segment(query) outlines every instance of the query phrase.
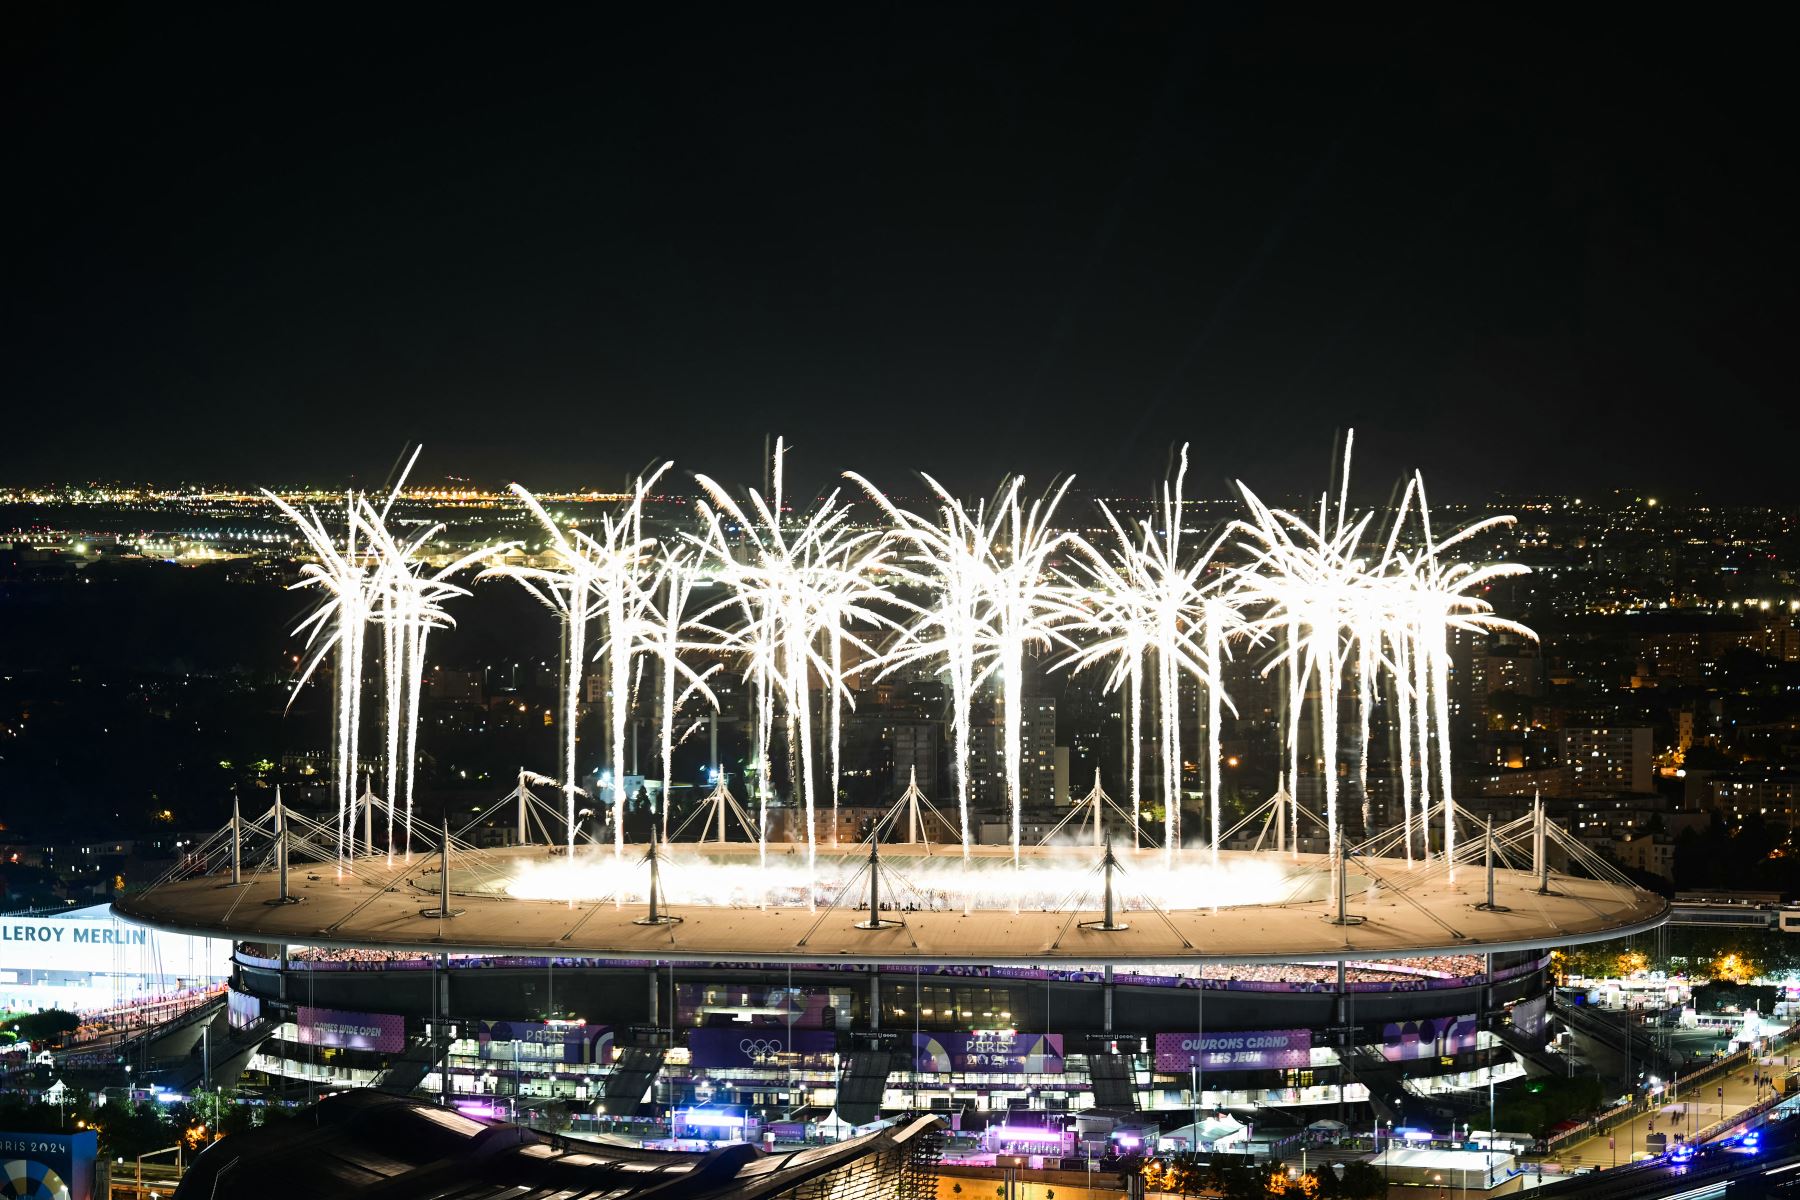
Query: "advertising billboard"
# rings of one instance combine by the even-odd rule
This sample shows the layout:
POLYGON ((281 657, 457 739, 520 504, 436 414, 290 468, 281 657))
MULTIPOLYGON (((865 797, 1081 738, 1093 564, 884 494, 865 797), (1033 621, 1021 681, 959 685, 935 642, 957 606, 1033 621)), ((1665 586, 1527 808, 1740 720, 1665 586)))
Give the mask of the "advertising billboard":
POLYGON ((337 1010, 298 1005, 295 1020, 300 1044, 324 1047, 361 1049, 382 1052, 399 1052, 405 1048, 405 1020, 399 1015, 337 1010))
POLYGON ((0 1132, 0 1195, 12 1197, 45 1197, 57 1200, 96 1200, 94 1188, 97 1134, 89 1130, 74 1134, 20 1133, 0 1132))
POLYGON ((227 992, 227 1008, 229 1025, 236 1029, 246 1028, 256 1023, 262 1016, 261 998, 232 990, 227 992))
POLYGON ((1001 1030, 914 1035, 914 1070, 924 1073, 974 1072, 998 1072, 1048 1074, 1062 1073, 1064 1069, 1063 1035, 1022 1033, 1001 1030))
POLYGON ((1511 1013, 1511 1022, 1520 1033, 1535 1041, 1540 1041, 1546 1036, 1548 1019, 1547 1009, 1549 996, 1538 996, 1515 1005, 1511 1013))
POLYGON ((1250 1031, 1213 1031, 1201 1033, 1161 1033, 1156 1035, 1154 1045, 1156 1070, 1184 1071, 1192 1067, 1210 1070, 1282 1069, 1308 1067, 1311 1061, 1311 1032, 1305 1029, 1250 1031))
POLYGON ((1382 1053, 1388 1059, 1394 1061, 1446 1056, 1474 1048, 1477 1041, 1478 1020, 1474 1014, 1453 1017, 1429 1018, 1384 1025, 1382 1053))

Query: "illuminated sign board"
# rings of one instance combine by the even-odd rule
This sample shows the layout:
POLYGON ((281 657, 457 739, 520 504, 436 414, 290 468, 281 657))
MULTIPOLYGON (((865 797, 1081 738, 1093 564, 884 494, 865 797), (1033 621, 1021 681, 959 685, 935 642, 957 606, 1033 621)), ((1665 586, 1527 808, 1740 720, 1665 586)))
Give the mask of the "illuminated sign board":
POLYGON ((295 1011, 299 1043, 313 1046, 360 1049, 391 1053, 405 1049, 405 1020, 399 1015, 336 1010, 299 1005, 295 1011))
POLYGON ((115 917, 108 905, 95 905, 54 917, 0 917, 0 961, 23 972, 81 972, 113 976, 132 974, 192 980, 215 980, 229 977, 231 943, 224 940, 157 932, 115 917))
POLYGON ((922 1073, 987 1072, 1057 1074, 1064 1071, 1063 1035, 1022 1033, 1004 1030, 951 1034, 914 1034, 915 1070, 922 1073))
POLYGON ((1385 1024, 1381 1052, 1385 1058, 1396 1061, 1444 1056, 1475 1048, 1477 1042, 1478 1020, 1474 1014, 1453 1017, 1431 1018, 1385 1024))
POLYGON ((1310 1031, 1302 1029, 1251 1031, 1215 1031, 1200 1033, 1160 1033, 1155 1037, 1155 1068, 1160 1071, 1183 1071, 1193 1067, 1205 1070, 1287 1069, 1310 1066, 1312 1040, 1310 1031))
POLYGON ((43 1197, 55 1200, 95 1200, 94 1181, 97 1150, 97 1133, 89 1130, 74 1134, 22 1133, 0 1132, 0 1196, 43 1197))

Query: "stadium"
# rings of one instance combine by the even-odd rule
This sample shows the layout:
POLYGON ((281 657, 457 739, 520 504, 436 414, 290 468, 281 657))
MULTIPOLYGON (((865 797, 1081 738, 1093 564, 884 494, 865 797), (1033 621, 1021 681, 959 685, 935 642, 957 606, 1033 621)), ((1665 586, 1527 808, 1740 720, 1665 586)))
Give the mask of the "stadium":
MULTIPOLYGON (((466 847, 405 858, 336 858, 302 817, 272 811, 201 847, 188 872, 117 903, 122 916, 169 932, 232 939, 231 1044, 215 1047, 213 1070, 246 1071, 277 1089, 370 1086, 437 1097, 474 1116, 519 1118, 550 1108, 582 1130, 628 1134, 670 1149, 847 1135, 914 1112, 947 1116, 950 1152, 969 1162, 1103 1160, 1149 1147, 1242 1150, 1325 1119, 1378 1134, 1485 1111, 1486 1085, 1523 1075, 1542 1041, 1549 946, 1622 936, 1666 920, 1666 902, 1614 878, 1550 870, 1550 851, 1564 836, 1539 815, 1471 839, 1462 866, 1363 855, 1223 852, 1217 869, 1242 882, 1246 866, 1279 864, 1273 896, 1247 889, 1240 903, 1205 894, 1206 908, 1158 903, 1133 882, 1157 870, 1162 853, 1061 845, 1034 856, 1039 870, 1075 869, 1092 883, 1058 905, 971 904, 917 885, 939 861, 948 879, 959 871, 954 850, 897 840, 818 860, 831 901, 807 905, 795 895, 691 898, 683 879, 798 850, 739 843, 580 848, 577 860, 614 881, 609 891, 582 899, 523 899, 506 881, 569 868, 560 846, 466 847)), ((1213 871, 1209 855, 1188 851, 1192 875, 1213 871)))
POLYGON ((174 934, 231 939, 233 1037, 212 1058, 274 1084, 420 1091, 485 1117, 553 1107, 559 1120, 676 1149, 840 1137, 913 1112, 946 1115, 950 1152, 967 1161, 1049 1164, 1166 1149, 1248 1150, 1319 1121, 1392 1136, 1412 1123, 1465 1125, 1490 1084, 1542 1065, 1548 947, 1630 935, 1666 921, 1667 907, 1534 807, 1514 820, 1476 825, 1452 796, 1452 639, 1529 630, 1494 613, 1484 593, 1520 567, 1458 563, 1451 551, 1507 518, 1436 534, 1416 476, 1386 516, 1349 507, 1347 440, 1342 487, 1310 517, 1272 508, 1241 488, 1247 511, 1206 546, 1187 531, 1178 470, 1149 518, 1090 539, 1056 524, 1062 489, 1028 502, 1016 478, 992 502, 969 507, 937 488, 924 508, 903 507, 857 476, 868 502, 857 514, 833 492, 797 516, 784 499, 779 442, 768 494, 739 499, 703 476, 697 535, 648 536, 643 509, 659 470, 600 522, 571 528, 517 487, 543 545, 486 547, 442 565, 421 553, 431 535, 390 528, 388 506, 352 495, 339 522, 276 500, 314 552, 297 586, 318 591, 299 686, 328 673, 334 697, 330 795, 306 812, 275 802, 200 839, 170 875, 117 903, 124 917, 174 934), (523 586, 561 625, 560 780, 520 770, 517 789, 467 819, 426 821, 413 803, 425 641, 474 570, 523 586), (918 775, 891 762, 892 804, 857 822, 840 812, 845 712, 892 678, 936 683, 950 769, 918 775), (1024 748, 1025 721, 1045 673, 1091 669, 1124 737, 1085 798, 1027 791, 1052 750, 1024 748), (674 746, 702 718, 711 731, 708 796, 671 827, 674 746), (1222 778, 1228 727, 1279 751, 1276 787, 1260 804, 1222 778), (737 674, 746 754, 727 765, 716 747, 724 684, 737 674), (385 732, 385 798, 362 773, 365 693, 385 732), (659 729, 661 782, 638 773, 637 726, 659 729), (601 765, 579 743, 584 700, 604 732, 601 765), (1120 802, 1100 785, 1115 764, 1120 802))

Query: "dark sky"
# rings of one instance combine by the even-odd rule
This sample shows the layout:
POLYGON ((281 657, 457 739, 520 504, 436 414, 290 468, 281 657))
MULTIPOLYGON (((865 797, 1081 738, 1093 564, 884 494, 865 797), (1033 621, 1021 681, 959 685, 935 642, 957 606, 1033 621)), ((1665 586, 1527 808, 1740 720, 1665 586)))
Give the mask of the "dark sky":
POLYGON ((1171 441, 1192 440, 1201 495, 1236 475, 1271 490, 1323 481, 1335 430, 1354 424, 1369 486, 1419 464, 1442 492, 1627 487, 1792 502, 1796 195, 1788 39, 1730 9, 1688 11, 1681 26, 1642 25, 1654 7, 1583 18, 1573 9, 1455 6, 1410 25, 1368 23, 1356 5, 1310 19, 1222 5, 589 5, 585 19, 514 4, 464 22, 432 7, 247 5, 201 17, 174 5, 42 4, 8 6, 4 44, 7 245, 0 481, 103 477, 271 482, 381 477, 409 439, 427 444, 421 475, 608 485, 653 456, 740 478, 754 475, 765 430, 789 435, 803 480, 852 466, 902 485, 919 466, 983 490, 1006 468, 1140 491, 1161 475, 1171 441))

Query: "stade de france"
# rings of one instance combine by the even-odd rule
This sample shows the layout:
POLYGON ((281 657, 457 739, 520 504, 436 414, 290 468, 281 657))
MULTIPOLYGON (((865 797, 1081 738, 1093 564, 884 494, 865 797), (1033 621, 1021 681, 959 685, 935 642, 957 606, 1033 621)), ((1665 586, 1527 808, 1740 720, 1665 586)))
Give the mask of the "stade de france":
POLYGON ((1276 509, 1244 489, 1244 514, 1221 529, 1185 530, 1179 473, 1152 517, 1063 533, 1057 489, 1034 498, 1016 481, 974 506, 933 485, 924 502, 900 503, 859 477, 808 505, 784 495, 779 448, 763 494, 701 480, 697 534, 658 538, 642 520, 656 472, 601 522, 574 529, 520 488, 540 536, 436 563, 422 553, 431 533, 397 527, 381 497, 354 496, 334 514, 282 505, 311 545, 301 685, 334 689, 330 807, 242 809, 155 885, 120 898, 119 915, 164 933, 229 942, 231 1031, 201 1068, 432 1097, 477 1117, 516 1117, 557 1102, 589 1130, 687 1149, 868 1134, 918 1113, 944 1116, 945 1154, 1056 1165, 1154 1147, 1244 1149, 1259 1123, 1302 1127, 1319 1118, 1379 1131, 1521 1074, 1542 1043, 1549 949, 1655 929, 1668 911, 1534 805, 1518 817, 1473 821, 1452 792, 1447 709, 1448 640, 1459 630, 1511 629, 1482 596, 1511 567, 1460 558, 1481 530, 1434 531, 1418 477, 1389 512, 1355 510, 1345 482, 1304 511, 1276 509), (521 768, 516 786, 472 816, 428 819, 413 804, 425 646, 472 587, 526 587, 559 627, 565 667, 562 761, 521 768), (880 816, 852 829, 839 820, 840 722, 862 686, 907 673, 943 682, 953 754, 941 777, 897 784, 880 816), (1020 801, 1026 666, 1098 676, 1132 736, 1047 829, 1027 821, 1020 801), (1219 733, 1235 702, 1223 683, 1228 662, 1252 663, 1279 697, 1280 780, 1256 803, 1223 801, 1219 733), (668 798, 671 744, 714 719, 726 679, 741 687, 752 752, 738 779, 714 757, 709 795, 678 816, 668 798), (986 819, 971 806, 969 749, 977 702, 989 706, 1001 799, 986 819), (639 725, 661 730, 649 765, 634 753, 639 725), (601 735, 577 738, 591 698, 601 735))

